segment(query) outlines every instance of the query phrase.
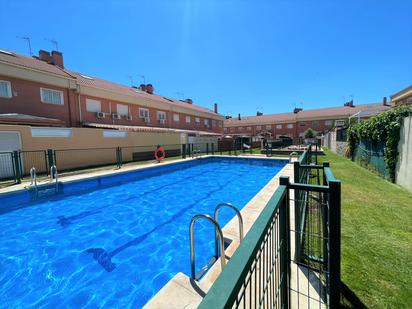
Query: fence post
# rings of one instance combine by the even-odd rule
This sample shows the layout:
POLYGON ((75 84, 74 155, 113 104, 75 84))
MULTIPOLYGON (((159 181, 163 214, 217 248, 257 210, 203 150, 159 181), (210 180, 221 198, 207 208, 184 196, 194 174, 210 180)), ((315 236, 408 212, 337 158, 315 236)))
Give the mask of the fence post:
POLYGON ((48 165, 48 169, 47 167, 48 171, 49 171, 53 165, 56 165, 55 160, 55 155, 53 150, 51 149, 47 149, 48 165))
POLYGON ((121 147, 118 146, 116 149, 116 155, 117 167, 120 169, 122 165, 122 151, 121 147))
MULTIPOLYGON (((301 259, 301 245, 300 247, 301 241, 300 242, 302 230, 301 232, 300 229, 300 210, 301 194, 300 190, 295 189, 294 192, 294 196, 295 204, 294 206, 295 212, 295 258, 296 262, 299 262, 301 259)), ((294 183, 299 183, 300 181, 300 163, 299 161, 295 161, 294 163, 293 161, 294 169, 293 167, 294 177, 294 183)))
POLYGON ((15 178, 15 182, 17 183, 21 183, 22 174, 21 171, 21 164, 20 155, 19 151, 13 151, 13 164, 15 173, 14 173, 15 178))
POLYGON ((289 284, 290 276, 290 248, 289 207, 289 178, 282 176, 279 181, 280 186, 286 186, 286 194, 283 200, 279 210, 279 215, 281 246, 280 258, 281 280, 280 294, 281 306, 283 308, 289 308, 289 290, 290 282, 289 284))
POLYGON ((206 155, 210 154, 209 153, 209 143, 206 143, 206 155))
POLYGON ((265 146, 266 152, 266 156, 269 157, 268 145, 267 142, 265 146))
POLYGON ((182 158, 185 159, 186 157, 186 144, 182 144, 182 151, 181 149, 182 153, 182 158))
POLYGON ((328 261, 329 275, 329 286, 330 304, 330 308, 340 308, 340 288, 341 266, 341 183, 337 180, 329 180, 329 214, 328 218, 329 228, 329 257, 328 261))
POLYGON ((211 152, 213 156, 214 154, 214 143, 211 143, 211 152))

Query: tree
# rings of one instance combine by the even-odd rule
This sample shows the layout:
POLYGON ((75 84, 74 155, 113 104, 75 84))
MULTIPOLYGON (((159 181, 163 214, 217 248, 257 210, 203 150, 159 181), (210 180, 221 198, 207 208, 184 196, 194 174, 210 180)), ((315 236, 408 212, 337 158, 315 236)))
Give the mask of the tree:
POLYGON ((315 135, 312 129, 309 128, 305 133, 305 138, 310 139, 310 138, 314 138, 315 136, 315 135))

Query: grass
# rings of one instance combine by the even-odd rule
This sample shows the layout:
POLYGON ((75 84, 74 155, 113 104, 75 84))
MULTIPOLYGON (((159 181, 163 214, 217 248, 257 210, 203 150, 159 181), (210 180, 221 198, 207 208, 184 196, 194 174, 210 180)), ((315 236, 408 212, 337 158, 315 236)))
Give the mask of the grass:
MULTIPOLYGON (((366 307, 377 308, 410 308, 412 299, 412 194, 401 187, 385 180, 374 173, 326 149, 326 156, 320 160, 329 161, 336 177, 342 181, 342 281, 366 307)), ((349 307, 360 305, 350 305, 350 302, 344 300, 344 306, 349 307)))

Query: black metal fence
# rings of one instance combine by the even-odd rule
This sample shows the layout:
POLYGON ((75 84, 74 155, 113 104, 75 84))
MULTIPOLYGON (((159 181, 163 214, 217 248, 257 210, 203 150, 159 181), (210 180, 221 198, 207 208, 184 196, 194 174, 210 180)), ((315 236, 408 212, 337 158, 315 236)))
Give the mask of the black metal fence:
MULTIPOLYGON (((14 179, 16 183, 22 182, 20 180, 30 175, 30 168, 35 167, 37 175, 48 175, 52 166, 56 165, 59 172, 66 172, 98 167, 111 166, 119 168, 124 164, 132 162, 155 161, 154 153, 159 145, 148 145, 146 146, 129 146, 105 148, 64 149, 52 149, 33 151, 22 151, 6 152, 0 153, 0 180, 14 179)), ((236 147, 228 152, 223 150, 218 143, 191 143, 189 144, 167 144, 161 145, 165 152, 165 159, 182 157, 180 158, 185 158, 211 154, 237 155, 246 152, 246 148, 242 146, 236 147)))

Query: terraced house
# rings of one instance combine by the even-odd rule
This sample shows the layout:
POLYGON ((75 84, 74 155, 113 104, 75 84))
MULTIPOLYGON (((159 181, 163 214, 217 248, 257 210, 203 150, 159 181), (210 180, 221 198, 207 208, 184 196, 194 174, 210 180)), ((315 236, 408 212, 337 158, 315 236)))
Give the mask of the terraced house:
POLYGON ((256 116, 249 116, 243 117, 239 114, 237 118, 229 118, 224 121, 224 133, 233 136, 269 136, 275 138, 286 136, 295 139, 303 137, 309 129, 313 130, 319 136, 333 127, 343 125, 348 117, 356 117, 364 119, 390 108, 390 104, 384 98, 382 103, 374 103, 354 106, 353 102, 347 102, 344 106, 318 109, 304 110, 296 107, 293 112, 287 113, 272 114, 264 115, 258 112, 256 116))
POLYGON ((0 124, 25 124, 37 126, 88 127, 139 131, 168 132, 184 132, 189 134, 206 135, 220 135, 223 131, 223 123, 224 117, 218 114, 218 107, 216 103, 213 110, 193 104, 192 99, 178 100, 155 94, 153 85, 127 86, 108 81, 70 70, 64 66, 63 53, 56 51, 48 52, 43 50, 39 50, 39 55, 35 57, 28 57, 0 49, 0 124))

